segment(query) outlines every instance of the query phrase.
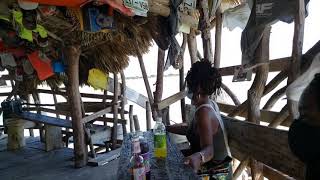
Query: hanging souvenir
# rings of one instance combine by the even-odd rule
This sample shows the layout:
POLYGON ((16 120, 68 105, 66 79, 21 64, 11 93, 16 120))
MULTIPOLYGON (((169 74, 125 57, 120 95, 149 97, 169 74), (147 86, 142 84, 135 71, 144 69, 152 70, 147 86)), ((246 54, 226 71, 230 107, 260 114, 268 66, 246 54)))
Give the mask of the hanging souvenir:
POLYGON ((31 63, 33 67, 36 71, 39 79, 42 80, 44 80, 50 77, 55 74, 54 73, 52 69, 51 62, 52 61, 48 58, 43 56, 39 51, 36 51, 28 55, 28 58, 31 63))
POLYGON ((39 10, 43 16, 51 16, 57 14, 57 10, 56 6, 44 5, 42 5, 38 7, 39 10))
POLYGON ((134 16, 135 14, 132 10, 132 9, 125 7, 124 4, 123 0, 95 0, 95 3, 97 3, 101 5, 102 4, 107 4, 115 9, 116 9, 122 13, 123 14, 127 16, 134 16))
POLYGON ((94 89, 98 89, 107 90, 108 82, 108 74, 105 73, 98 69, 94 68, 92 69, 90 69, 89 72, 88 81, 87 81, 89 85, 93 87, 94 89))
POLYGON ((22 62, 23 71, 26 73, 24 74, 31 75, 34 73, 34 69, 32 65, 28 59, 23 59, 22 62))
POLYGON ((179 5, 177 15, 178 13, 178 31, 181 32, 189 34, 191 28, 197 29, 199 21, 199 18, 200 14, 198 10, 196 10, 196 0, 183 0, 183 2, 179 5))
POLYGON ((23 81, 23 72, 24 72, 22 67, 21 66, 17 66, 17 68, 15 70, 15 80, 17 81, 21 81, 19 82, 23 81))
POLYGON ((14 10, 13 12, 14 26, 16 29, 18 33, 20 38, 27 40, 31 42, 33 42, 33 32, 38 34, 40 38, 47 39, 48 36, 47 33, 46 29, 42 26, 38 24, 36 24, 36 28, 34 30, 30 30, 25 27, 24 26, 22 20, 23 22, 23 13, 20 11, 16 11, 14 10))
POLYGON ((86 3, 90 1, 91 0, 29 0, 27 1, 36 2, 40 4, 50 5, 57 6, 75 7, 79 7, 86 3))
POLYGON ((124 0, 124 3, 125 7, 130 8, 135 14, 135 15, 147 17, 147 13, 149 10, 148 0, 124 0))
POLYGON ((113 13, 113 9, 108 7, 110 7, 111 6, 104 5, 98 6, 88 5, 83 8, 84 28, 85 31, 96 32, 103 30, 113 29, 114 27, 113 13))
POLYGON ((37 11, 35 10, 38 6, 38 3, 31 2, 20 0, 18 0, 18 3, 21 9, 22 15, 23 13, 22 20, 22 24, 25 28, 29 30, 33 30, 36 29, 37 23, 37 11))
POLYGON ((53 71, 56 73, 64 73, 65 72, 65 68, 63 63, 59 60, 55 61, 52 63, 53 71))
POLYGON ((1 54, 0 52, 1 63, 3 67, 16 67, 17 65, 17 64, 14 57, 11 53, 3 53, 1 54))

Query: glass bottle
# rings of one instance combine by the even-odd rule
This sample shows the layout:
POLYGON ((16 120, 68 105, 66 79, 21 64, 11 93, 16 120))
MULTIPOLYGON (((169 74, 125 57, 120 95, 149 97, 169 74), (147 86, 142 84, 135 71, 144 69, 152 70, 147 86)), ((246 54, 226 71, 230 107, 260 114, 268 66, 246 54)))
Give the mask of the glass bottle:
POLYGON ((151 172, 150 174, 151 167, 150 162, 151 156, 148 142, 141 131, 137 131, 137 133, 139 137, 141 152, 141 156, 143 157, 144 161, 145 170, 146 176, 146 180, 150 180, 151 176, 151 172))
POLYGON ((141 154, 141 150, 140 146, 139 137, 137 133, 134 133, 132 139, 132 156, 130 160, 131 176, 131 180, 146 180, 145 169, 143 157, 139 154, 141 154))
POLYGON ((166 134, 166 130, 165 126, 162 122, 162 118, 158 117, 155 125, 153 130, 154 134, 154 156, 157 158, 166 158, 167 154, 167 147, 166 134))

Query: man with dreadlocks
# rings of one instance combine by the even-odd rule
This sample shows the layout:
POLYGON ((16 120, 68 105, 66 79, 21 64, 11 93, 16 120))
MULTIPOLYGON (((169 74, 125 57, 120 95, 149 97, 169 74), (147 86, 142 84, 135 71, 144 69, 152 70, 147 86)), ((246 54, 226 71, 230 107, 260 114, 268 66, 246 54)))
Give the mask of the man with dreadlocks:
POLYGON ((298 119, 293 121, 292 125, 290 127, 288 135, 289 143, 290 148, 295 155, 302 161, 306 163, 306 171, 305 180, 313 180, 320 179, 320 147, 319 143, 320 135, 320 75, 318 72, 313 79, 303 92, 300 98, 299 105, 299 111, 300 115, 298 119))
POLYGON ((230 152, 227 141, 226 134, 222 119, 217 104, 210 98, 213 94, 215 96, 220 93, 220 89, 222 82, 221 76, 216 68, 214 68, 210 62, 206 60, 202 60, 193 64, 186 77, 186 81, 188 92, 188 96, 191 100, 192 105, 194 105, 196 109, 193 119, 189 125, 185 123, 168 126, 167 129, 169 132, 182 135, 186 135, 188 140, 190 143, 190 150, 183 152, 186 157, 185 164, 189 165, 199 174, 203 177, 206 176, 212 179, 224 179, 231 180, 231 168, 230 164, 231 158, 230 152))

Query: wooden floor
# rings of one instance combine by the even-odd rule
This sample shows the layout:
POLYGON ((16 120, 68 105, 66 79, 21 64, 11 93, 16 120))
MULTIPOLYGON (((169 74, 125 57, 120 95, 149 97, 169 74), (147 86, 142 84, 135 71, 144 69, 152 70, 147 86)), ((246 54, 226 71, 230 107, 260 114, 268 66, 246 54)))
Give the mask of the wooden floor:
MULTIPOLYGON (((45 152, 43 144, 39 142, 39 139, 31 138, 27 140, 27 146, 23 149, 16 152, 11 152, 7 151, 1 146, 2 150, 0 150, 0 179, 3 180, 107 180, 111 180, 116 179, 116 174, 118 166, 118 161, 117 159, 103 166, 97 167, 89 167, 89 166, 79 169, 73 168, 73 163, 72 161, 73 153, 72 149, 64 148, 59 150, 55 150, 50 152, 45 152)), ((3 140, 0 142, 0 146, 4 145, 3 140)))

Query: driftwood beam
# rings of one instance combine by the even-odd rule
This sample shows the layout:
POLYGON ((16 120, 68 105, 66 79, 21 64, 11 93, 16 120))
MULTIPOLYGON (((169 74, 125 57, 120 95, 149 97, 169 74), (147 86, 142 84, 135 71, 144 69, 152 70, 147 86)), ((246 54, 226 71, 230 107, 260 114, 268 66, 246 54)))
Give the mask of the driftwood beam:
POLYGON ((134 127, 133 112, 133 105, 130 105, 129 108, 129 120, 130 124, 129 122, 130 126, 130 131, 131 133, 134 132, 134 127))
POLYGON ((289 116, 288 106, 287 105, 283 107, 281 111, 280 111, 278 116, 273 120, 272 120, 268 126, 271 127, 275 128, 280 125, 281 125, 282 122, 286 120, 289 116))
MULTIPOLYGON (((181 68, 179 70, 179 87, 180 91, 184 90, 185 86, 184 87, 185 82, 184 71, 184 56, 187 43, 187 34, 183 33, 183 40, 181 48, 182 48, 182 51, 179 57, 180 59, 181 57, 181 61, 180 61, 182 64, 181 68)), ((182 98, 180 102, 181 109, 181 113, 182 121, 185 122, 186 120, 186 109, 185 98, 182 98)))
POLYGON ((82 123, 84 124, 96 119, 97 118, 103 115, 112 111, 113 110, 112 107, 108 107, 106 108, 101 110, 88 116, 86 116, 83 118, 82 119, 82 123))
POLYGON ((182 92, 179 92, 163 100, 159 103, 158 104, 154 104, 155 107, 159 110, 161 110, 180 100, 186 96, 186 92, 184 91, 180 91, 182 92))
MULTIPOLYGON (((213 56, 211 38, 210 25, 209 14, 209 10, 207 1, 200 1, 200 10, 201 14, 199 23, 200 23, 201 36, 203 45, 203 50, 204 58, 209 61, 212 62, 213 62, 213 56)), ((211 12, 214 13, 216 12, 211 12)))
POLYGON ((113 112, 113 120, 112 137, 112 148, 113 150, 116 149, 117 143, 117 137, 118 133, 117 129, 118 125, 118 108, 119 106, 117 102, 118 102, 119 91, 118 80, 118 76, 115 72, 114 74, 114 97, 113 102, 114 104, 112 108, 113 112))
MULTIPOLYGON (((260 112, 260 106, 261 98, 262 98, 265 86, 268 76, 269 67, 268 64, 267 64, 260 66, 257 68, 257 72, 255 78, 251 87, 248 91, 248 121, 253 123, 260 124, 261 115, 260 112)), ((270 33, 271 27, 267 27, 265 31, 263 32, 263 36, 261 40, 255 53, 256 59, 257 59, 257 63, 263 63, 269 59, 269 45, 270 33)), ((263 169, 262 164, 258 163, 255 159, 251 159, 250 163, 251 171, 251 175, 253 180, 259 180, 262 176, 263 178, 263 169)))
MULTIPOLYGON (((154 103, 159 103, 161 101, 163 92, 163 83, 164 67, 165 51, 158 47, 158 59, 157 70, 156 87, 156 91, 154 93, 154 103)), ((156 120, 155 118, 160 115, 161 117, 161 113, 157 110, 157 115, 152 117, 154 118, 152 119, 156 120)))
POLYGON ((216 12, 216 22, 215 39, 215 44, 214 61, 214 67, 219 68, 220 66, 221 53, 221 49, 222 27, 222 16, 221 7, 218 7, 217 11, 216 12))
POLYGON ((147 131, 150 130, 151 130, 151 107, 149 102, 147 100, 146 105, 146 127, 147 131))
MULTIPOLYGON (((294 23, 294 33, 293 42, 292 55, 292 59, 290 65, 290 67, 288 79, 288 85, 294 81, 295 79, 299 77, 300 73, 300 64, 302 56, 302 52, 304 35, 305 14, 305 4, 304 0, 296 0, 298 5, 297 7, 298 7, 296 11, 294 23)), ((290 118, 294 119, 298 118, 299 114, 298 109, 298 104, 295 102, 288 99, 288 106, 289 110, 290 118)))
POLYGON ((222 82, 221 87, 230 97, 233 101, 235 105, 240 105, 240 102, 236 95, 232 92, 230 88, 228 87, 223 83, 222 82))
POLYGON ((248 156, 246 156, 240 163, 235 171, 234 170, 233 177, 234 179, 238 179, 244 170, 248 165, 250 160, 250 157, 248 156))
MULTIPOLYGON (((125 120, 125 104, 127 103, 126 88, 126 82, 125 75, 123 71, 120 72, 121 80, 121 100, 120 107, 121 105, 120 115, 121 119, 125 120)), ((127 130, 125 124, 127 123, 122 123, 123 134, 125 135, 127 134, 127 130)))
POLYGON ((198 61, 197 52, 198 52, 197 47, 196 34, 194 29, 191 29, 190 34, 187 35, 187 41, 189 53, 190 54, 191 64, 196 63, 194 62, 198 61))
POLYGON ((284 87, 275 92, 269 99, 264 106, 263 109, 268 110, 270 110, 276 103, 279 99, 285 95, 286 90, 287 86, 284 87))
POLYGON ((87 156, 85 142, 85 136, 84 132, 83 123, 81 122, 82 116, 81 106, 80 101, 81 96, 79 90, 79 58, 81 53, 80 46, 70 46, 72 47, 67 47, 65 51, 66 57, 68 61, 68 89, 68 96, 71 107, 71 111, 72 123, 73 130, 74 144, 75 166, 77 168, 85 166, 87 162, 87 156))

